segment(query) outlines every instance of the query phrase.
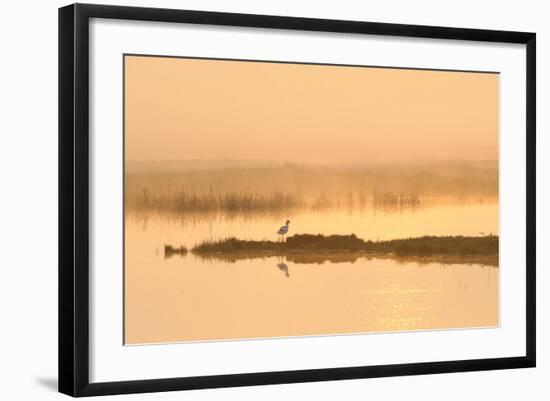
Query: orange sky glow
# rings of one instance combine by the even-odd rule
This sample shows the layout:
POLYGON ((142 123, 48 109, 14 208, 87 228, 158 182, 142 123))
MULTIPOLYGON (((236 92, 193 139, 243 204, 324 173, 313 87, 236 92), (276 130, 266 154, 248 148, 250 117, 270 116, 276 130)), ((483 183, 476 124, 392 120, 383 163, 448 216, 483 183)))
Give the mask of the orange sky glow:
POLYGON ((499 74, 312 65, 154 57, 125 56, 125 156, 128 161, 153 160, 215 160, 219 159, 284 161, 302 163, 353 163, 448 160, 498 160, 499 74))

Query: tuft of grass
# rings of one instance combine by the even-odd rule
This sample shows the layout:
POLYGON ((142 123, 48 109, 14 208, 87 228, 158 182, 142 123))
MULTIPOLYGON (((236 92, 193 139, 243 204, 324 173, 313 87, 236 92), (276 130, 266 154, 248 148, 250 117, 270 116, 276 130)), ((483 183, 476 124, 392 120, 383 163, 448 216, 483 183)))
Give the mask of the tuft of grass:
POLYGON ((165 245, 164 248, 164 254, 165 258, 168 258, 174 255, 186 255, 188 251, 186 247, 182 246, 178 247, 173 247, 170 245, 165 245))

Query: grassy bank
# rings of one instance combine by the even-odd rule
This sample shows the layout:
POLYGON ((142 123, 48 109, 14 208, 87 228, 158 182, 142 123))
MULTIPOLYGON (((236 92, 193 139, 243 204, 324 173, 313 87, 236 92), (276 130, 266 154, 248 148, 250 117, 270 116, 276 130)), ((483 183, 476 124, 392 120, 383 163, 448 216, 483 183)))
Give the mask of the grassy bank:
POLYGON ((457 236, 447 236, 441 237, 431 236, 383 241, 364 241, 353 234, 349 235, 334 235, 328 236, 304 234, 287 237, 286 242, 242 240, 235 238, 229 238, 217 241, 206 241, 197 245, 191 250, 195 253, 248 252, 278 252, 282 253, 291 252, 361 252, 371 253, 422 256, 429 255, 485 255, 498 254, 498 236, 473 237, 457 236))
POLYGON ((446 236, 442 237, 430 236, 382 241, 366 241, 354 235, 333 235, 329 236, 304 234, 288 237, 285 242, 241 240, 236 238, 229 238, 217 241, 206 241, 195 246, 190 251, 201 257, 218 259, 229 262, 234 262, 241 259, 249 259, 273 256, 283 256, 296 263, 353 262, 361 257, 390 257, 395 259, 414 260, 421 262, 462 263, 477 263, 498 266, 499 237, 495 236, 472 237, 458 236, 446 236))

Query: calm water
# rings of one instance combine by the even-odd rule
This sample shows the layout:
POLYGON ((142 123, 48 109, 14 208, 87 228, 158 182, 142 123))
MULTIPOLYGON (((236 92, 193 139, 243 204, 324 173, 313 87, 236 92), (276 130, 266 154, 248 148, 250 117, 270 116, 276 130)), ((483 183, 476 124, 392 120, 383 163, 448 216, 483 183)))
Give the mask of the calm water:
POLYGON ((189 253, 185 256, 164 257, 163 249, 165 244, 190 247, 201 241, 232 236, 251 239, 277 239, 275 233, 287 218, 291 220, 290 233, 355 234, 361 238, 377 240, 425 235, 477 235, 481 232, 498 234, 498 204, 446 205, 411 211, 366 210, 353 212, 342 210, 247 217, 222 215, 171 215, 128 211, 126 216, 125 327, 126 343, 147 343, 329 334, 493 326, 498 325, 498 268, 473 264, 446 265, 389 259, 369 259, 362 257, 354 261, 298 263, 279 257, 239 260, 231 262, 201 258, 189 253))

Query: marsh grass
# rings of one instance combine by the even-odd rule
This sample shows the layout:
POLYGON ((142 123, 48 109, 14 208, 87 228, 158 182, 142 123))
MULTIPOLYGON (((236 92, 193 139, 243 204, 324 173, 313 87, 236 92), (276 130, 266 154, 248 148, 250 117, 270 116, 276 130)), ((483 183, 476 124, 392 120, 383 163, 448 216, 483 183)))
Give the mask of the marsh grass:
POLYGON ((478 162, 474 163, 458 163, 415 165, 394 165, 367 167, 335 167, 287 165, 264 167, 235 167, 150 174, 127 172, 125 183, 125 204, 126 208, 175 212, 180 213, 195 212, 256 213, 302 209, 319 210, 334 208, 359 209, 370 207, 390 210, 413 209, 428 206, 432 203, 447 202, 481 202, 487 200, 493 201, 498 198, 498 170, 496 162, 478 162))
POLYGON ((397 239, 393 240, 376 242, 370 241, 365 241, 365 249, 369 251, 383 253, 393 253, 399 256, 409 256, 413 255, 417 256, 436 255, 494 255, 498 254, 499 248, 499 237, 492 235, 477 237, 455 236, 446 236, 442 237, 434 236, 425 236, 417 238, 397 239))
POLYGON ((156 193, 144 187, 141 196, 130 193, 129 205, 134 208, 143 209, 165 210, 176 212, 209 212, 214 211, 237 212, 273 210, 287 210, 301 207, 305 207, 305 200, 296 194, 277 192, 265 194, 260 194, 248 192, 237 192, 215 193, 211 192, 206 194, 198 193, 193 191, 189 192, 184 189, 177 191, 172 194, 160 193, 156 193))
POLYGON ((243 240, 232 238, 213 241, 205 241, 192 248, 193 253, 221 253, 260 252, 285 254, 291 252, 317 253, 321 252, 359 252, 383 254, 394 254, 398 256, 454 255, 498 255, 499 237, 493 235, 478 237, 452 236, 430 236, 382 241, 364 241, 353 234, 347 235, 332 235, 328 236, 320 235, 302 234, 288 237, 285 242, 243 240))

